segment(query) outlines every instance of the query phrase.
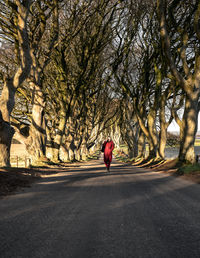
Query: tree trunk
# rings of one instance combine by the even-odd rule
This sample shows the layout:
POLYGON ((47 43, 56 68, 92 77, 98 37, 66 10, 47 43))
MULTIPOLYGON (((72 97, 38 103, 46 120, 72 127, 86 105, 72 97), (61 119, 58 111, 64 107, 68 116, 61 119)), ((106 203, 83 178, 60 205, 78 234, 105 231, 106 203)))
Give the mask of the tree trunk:
POLYGON ((163 159, 165 158, 165 150, 167 139, 167 130, 166 126, 162 123, 160 125, 159 141, 159 146, 158 150, 157 157, 163 159))
MULTIPOLYGON (((194 61, 194 65, 190 67, 190 66, 187 57, 190 57, 186 53, 188 46, 188 32, 186 28, 182 28, 185 29, 184 34, 187 37, 183 37, 180 45, 177 50, 177 54, 182 48, 180 56, 181 61, 179 61, 177 66, 175 57, 175 56, 171 50, 171 40, 167 30, 168 28, 166 20, 166 15, 165 0, 158 0, 157 3, 158 16, 160 21, 160 36, 161 34, 163 52, 165 53, 166 61, 168 62, 171 72, 176 80, 176 84, 180 86, 186 95, 184 115, 183 114, 182 125, 183 133, 180 146, 179 157, 179 161, 183 162, 187 161, 193 163, 195 162, 194 143, 197 129, 198 111, 198 104, 200 92, 200 58, 199 51, 196 51, 195 44, 194 46, 193 52, 195 55, 193 61, 194 61), (179 73, 180 67, 177 69, 178 64, 179 66, 182 62, 182 71, 186 74, 179 73)), ((197 35, 198 39, 200 39, 199 29, 197 25, 199 18, 199 9, 197 8, 194 19, 190 18, 194 21, 194 25, 197 35)), ((175 50, 173 47, 173 51, 175 50)))
POLYGON ((27 146, 27 150, 31 155, 34 162, 40 161, 47 158, 45 157, 46 137, 46 130, 44 114, 44 110, 45 102, 42 90, 41 89, 38 85, 31 83, 32 85, 33 93, 32 97, 33 99, 32 118, 32 122, 30 127, 29 138, 29 146, 27 146))
POLYGON ((85 138, 84 138, 82 143, 81 150, 81 158, 82 160, 86 160, 88 155, 87 151, 86 142, 85 138))
POLYGON ((138 158, 144 158, 145 156, 145 136, 142 130, 140 128, 139 132, 138 145, 138 155, 137 153, 138 158))
POLYGON ((156 111, 153 109, 152 108, 149 112, 147 120, 148 124, 149 136, 148 140, 149 144, 149 156, 150 158, 154 158, 157 157, 157 149, 158 141, 156 133, 155 121, 156 117, 156 111))
POLYGON ((179 156, 179 160, 182 162, 188 161, 192 163, 195 163, 195 157, 194 146, 195 138, 197 130, 198 112, 198 98, 195 99, 190 97, 186 94, 185 106, 183 118, 183 133, 182 138, 180 144, 179 156))
POLYGON ((59 153, 60 147, 62 143, 62 140, 63 136, 66 126, 66 121, 67 119, 66 114, 66 110, 63 106, 63 109, 59 112, 61 113, 58 127, 56 131, 56 135, 53 143, 53 154, 52 161, 57 162, 61 161, 60 160, 59 153))
POLYGON ((7 167, 11 166, 10 165, 10 150, 12 138, 14 134, 14 130, 10 125, 7 121, 6 123, 0 116, 0 166, 7 167))
POLYGON ((12 80, 6 80, 4 83, 0 101, 0 162, 2 166, 6 166, 6 167, 10 166, 10 150, 13 134, 14 136, 14 129, 11 127, 10 122, 10 114, 13 109, 15 103, 14 98, 16 90, 14 86, 13 85, 12 80))
POLYGON ((158 149, 157 157, 163 159, 165 158, 165 150, 167 139, 167 128, 169 125, 172 119, 172 115, 168 123, 166 121, 166 115, 165 111, 166 99, 164 94, 163 96, 161 96, 160 110, 159 114, 160 126, 158 149))
POLYGON ((155 124, 156 116, 156 112, 154 107, 151 108, 148 115, 147 119, 148 127, 146 127, 145 123, 143 107, 142 106, 142 111, 138 112, 137 115, 138 122, 141 130, 146 137, 149 144, 149 158, 155 158, 157 154, 157 147, 158 142, 157 137, 155 124))
POLYGON ((80 149, 78 149, 76 150, 75 159, 79 161, 81 160, 81 153, 80 149))
POLYGON ((75 154, 76 150, 72 150, 70 147, 69 151, 69 155, 70 161, 76 161, 76 152, 75 154))
POLYGON ((47 125, 46 130, 46 134, 47 138, 46 143, 46 157, 51 160, 53 156, 53 150, 52 145, 53 147, 53 141, 50 129, 49 129, 47 125))
POLYGON ((63 143, 60 148, 60 159, 64 162, 66 162, 70 160, 69 155, 69 151, 63 143))
POLYGON ((27 28, 27 22, 29 11, 29 5, 26 7, 18 1, 17 5, 18 7, 16 12, 17 14, 17 28, 16 35, 18 38, 18 47, 17 52, 18 50, 20 64, 13 77, 8 79, 5 79, 0 99, 0 110, 1 116, 0 121, 1 125, 0 134, 0 155, 3 166, 10 166, 10 149, 12 138, 14 133, 14 129, 10 126, 10 115, 13 109, 15 103, 14 99, 16 90, 23 82, 28 76, 30 72, 32 61, 30 54, 28 35, 27 28))
POLYGON ((157 154, 157 149, 151 140, 149 142, 149 154, 148 158, 156 158, 157 154))
POLYGON ((131 160, 133 158, 136 157, 135 154, 135 150, 133 149, 128 148, 128 155, 131 160))

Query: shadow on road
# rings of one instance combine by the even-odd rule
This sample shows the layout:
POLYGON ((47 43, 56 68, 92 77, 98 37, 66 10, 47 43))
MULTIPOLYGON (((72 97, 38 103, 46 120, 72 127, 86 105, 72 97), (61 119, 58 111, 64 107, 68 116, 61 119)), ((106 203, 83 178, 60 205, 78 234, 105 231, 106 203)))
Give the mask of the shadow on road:
POLYGON ((199 257, 200 251, 199 241, 200 237, 200 224, 199 219, 200 205, 200 186, 166 174, 152 171, 114 162, 110 173, 106 172, 101 161, 90 164, 85 164, 79 167, 63 170, 57 174, 46 176, 27 190, 2 201, 0 213, 1 223, 0 249, 2 257, 40 257, 44 251, 45 257, 146 257, 158 258, 163 257, 169 258, 173 257, 180 258, 199 257), (18 256, 14 256, 18 245, 18 256), (33 242, 35 247, 32 253, 33 242))

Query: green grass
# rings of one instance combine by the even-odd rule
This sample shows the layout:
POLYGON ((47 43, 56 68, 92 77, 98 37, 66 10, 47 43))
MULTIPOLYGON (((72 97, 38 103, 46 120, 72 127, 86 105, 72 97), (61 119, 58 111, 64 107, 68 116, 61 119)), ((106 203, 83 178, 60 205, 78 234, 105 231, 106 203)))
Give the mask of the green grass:
POLYGON ((102 151, 98 150, 92 154, 88 155, 86 159, 86 161, 93 160, 98 160, 101 152, 102 151))
POLYGON ((195 142, 194 146, 195 145, 196 146, 200 146, 200 139, 196 139, 195 142))
POLYGON ((121 147, 120 145, 120 150, 114 150, 114 152, 113 152, 115 156, 116 159, 123 162, 129 162, 131 161, 127 154, 126 155, 125 149, 125 147, 127 151, 127 147, 125 146, 121 148, 121 147))
POLYGON ((200 164, 188 164, 190 165, 185 165, 179 168, 177 172, 177 173, 182 175, 185 174, 195 174, 193 173, 197 174, 200 174, 200 164))

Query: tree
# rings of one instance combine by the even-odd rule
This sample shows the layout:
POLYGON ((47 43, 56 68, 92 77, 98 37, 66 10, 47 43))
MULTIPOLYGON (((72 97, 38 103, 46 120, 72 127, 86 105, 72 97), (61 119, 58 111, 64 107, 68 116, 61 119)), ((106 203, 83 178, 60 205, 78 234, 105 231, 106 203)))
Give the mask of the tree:
POLYGON ((187 161, 194 163, 195 161, 194 144, 197 127, 198 115, 199 109, 200 83, 200 28, 199 24, 200 10, 200 1, 175 1, 157 0, 157 8, 160 25, 160 33, 162 40, 162 48, 171 71, 177 85, 181 87, 185 95, 185 105, 183 117, 183 136, 180 147, 179 156, 179 160, 183 162, 187 161))
POLYGON ((127 144, 128 148, 129 157, 131 158, 140 156, 141 157, 143 156, 144 152, 144 140, 142 144, 141 141, 141 137, 140 139, 141 149, 138 143, 139 141, 139 127, 137 119, 135 115, 134 109, 130 99, 126 96, 125 98, 121 100, 120 110, 120 114, 119 123, 121 137, 124 143, 127 144), (126 111, 126 112, 123 111, 127 110, 126 111))
MULTIPOLYGON (((57 93, 52 96, 53 99, 57 95, 58 101, 53 103, 58 107, 53 110, 57 110, 57 114, 52 114, 54 116, 60 117, 56 135, 52 134, 51 141, 51 146, 47 147, 52 150, 53 160, 59 161, 59 149, 62 144, 62 138, 69 118, 72 114, 71 105, 76 106, 78 101, 80 107, 82 107, 83 122, 87 118, 88 109, 87 104, 92 96, 96 93, 97 76, 101 77, 104 70, 105 62, 104 54, 106 47, 112 39, 112 27, 116 5, 105 0, 103 0, 98 2, 92 1, 87 5, 77 4, 71 6, 73 11, 71 14, 68 10, 64 12, 62 18, 68 17, 62 21, 61 34, 59 44, 57 45, 53 55, 51 65, 56 72, 53 80, 47 88, 49 94, 52 95, 49 91, 54 92, 55 88, 57 93)), ((53 77, 47 73, 47 77, 53 77)), ((83 140, 81 136, 80 138, 81 142, 83 140)), ((79 142, 78 146, 82 145, 79 142)))
POLYGON ((27 22, 30 16, 30 7, 33 1, 20 1, 16 0, 12 1, 0 2, 1 15, 0 20, 0 33, 3 38, 3 42, 7 41, 11 42, 14 47, 15 55, 17 62, 16 70, 12 74, 4 73, 3 82, 3 88, 1 93, 0 102, 0 161, 3 166, 10 166, 10 147, 14 131, 10 124, 10 115, 13 109, 15 101, 15 94, 17 89, 25 80, 29 75, 32 63, 32 59, 30 53, 30 42, 28 37, 28 33, 27 22))

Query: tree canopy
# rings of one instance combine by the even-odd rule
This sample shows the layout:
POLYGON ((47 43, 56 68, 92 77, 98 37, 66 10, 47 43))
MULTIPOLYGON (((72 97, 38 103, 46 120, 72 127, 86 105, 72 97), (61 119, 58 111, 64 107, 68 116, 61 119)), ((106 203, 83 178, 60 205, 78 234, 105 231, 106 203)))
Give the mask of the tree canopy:
POLYGON ((113 1, 109 0, 90 0, 86 1, 70 0, 58 0, 47 1, 32 0, 28 1, 8 0, 0 2, 0 85, 1 89, 0 106, 0 161, 3 166, 10 166, 10 147, 13 136, 25 146, 31 157, 33 163, 49 160, 56 162, 78 159, 86 159, 91 150, 100 148, 102 142, 109 134, 114 140, 118 148, 122 143, 127 145, 130 157, 149 157, 159 159, 165 159, 165 148, 168 136, 167 129, 174 118, 180 127, 180 140, 179 161, 195 162, 194 143, 197 127, 199 109, 200 79, 200 0, 159 0, 155 1, 149 0, 140 1, 136 0, 113 1), (145 143, 149 145, 149 154, 146 153, 145 143))

